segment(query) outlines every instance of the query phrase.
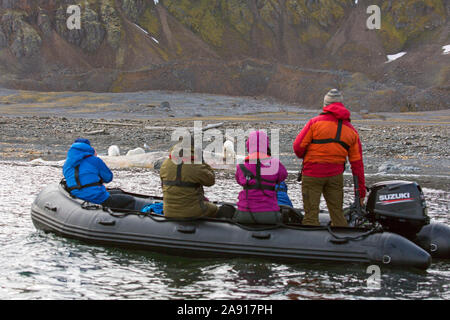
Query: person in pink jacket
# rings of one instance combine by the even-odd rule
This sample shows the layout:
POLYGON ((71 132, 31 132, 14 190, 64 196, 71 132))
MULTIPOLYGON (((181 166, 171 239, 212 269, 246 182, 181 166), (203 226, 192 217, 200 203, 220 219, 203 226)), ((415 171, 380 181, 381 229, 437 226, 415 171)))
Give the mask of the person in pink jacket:
POLYGON ((243 190, 239 193, 237 206, 239 207, 233 217, 234 221, 239 223, 268 224, 275 224, 281 222, 282 218, 277 199, 276 185, 284 181, 288 175, 287 171, 279 159, 271 157, 269 139, 266 133, 262 131, 253 131, 249 136, 247 143, 247 149, 249 154, 246 158, 244 163, 238 164, 235 176, 236 180, 239 185, 243 186, 243 190))

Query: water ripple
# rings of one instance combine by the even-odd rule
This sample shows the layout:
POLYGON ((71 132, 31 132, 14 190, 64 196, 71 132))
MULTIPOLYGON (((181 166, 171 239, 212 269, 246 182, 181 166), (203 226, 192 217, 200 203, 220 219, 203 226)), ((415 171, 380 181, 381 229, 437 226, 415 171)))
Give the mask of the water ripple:
MULTIPOLYGON (((371 289, 367 287, 367 274, 364 266, 351 264, 343 266, 318 263, 281 264, 249 259, 190 259, 145 252, 129 251, 90 245, 37 231, 30 220, 30 206, 36 196, 44 186, 61 179, 61 168, 27 165, 19 163, 0 163, 0 200, 2 204, 0 224, 0 243, 2 250, 0 261, 0 299, 256 299, 291 300, 314 299, 425 299, 429 298, 450 299, 450 265, 445 262, 434 263, 427 272, 416 272, 382 269, 382 280, 381 289, 371 289)), ((158 176, 155 172, 139 169, 115 171, 115 182, 110 185, 137 193, 162 195, 158 176)), ((430 217, 438 221, 448 223, 449 191, 423 188, 428 201, 430 217)), ((236 185, 232 174, 219 172, 215 189, 207 188, 206 195, 210 200, 235 201, 240 188, 236 185)), ((301 207, 300 187, 297 183, 289 182, 289 192, 295 205, 301 207)), ((348 195, 345 199, 346 205, 352 202, 352 189, 349 181, 345 188, 348 195)), ((323 201, 320 208, 327 209, 323 201)))

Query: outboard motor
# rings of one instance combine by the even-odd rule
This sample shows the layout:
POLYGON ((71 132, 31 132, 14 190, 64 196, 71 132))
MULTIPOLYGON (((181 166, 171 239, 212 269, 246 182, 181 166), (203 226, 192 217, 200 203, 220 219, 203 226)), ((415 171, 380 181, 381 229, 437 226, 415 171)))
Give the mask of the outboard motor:
POLYGON ((396 233, 411 239, 415 238, 415 235, 420 232, 423 226, 429 224, 430 220, 427 214, 427 209, 424 195, 419 185, 415 182, 401 181, 388 181, 377 183, 370 188, 366 209, 367 213, 367 218, 372 222, 379 222, 385 230, 396 233))

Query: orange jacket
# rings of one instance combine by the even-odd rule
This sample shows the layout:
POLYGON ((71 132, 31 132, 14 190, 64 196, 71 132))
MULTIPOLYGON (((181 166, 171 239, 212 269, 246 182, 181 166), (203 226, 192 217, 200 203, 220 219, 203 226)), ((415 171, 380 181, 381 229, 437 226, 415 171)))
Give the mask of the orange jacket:
POLYGON ((360 196, 364 198, 366 191, 365 186, 364 169, 362 153, 362 148, 358 133, 354 127, 350 124, 350 113, 342 103, 334 103, 324 107, 322 114, 310 120, 305 126, 297 137, 293 145, 294 151, 299 158, 303 158, 303 174, 307 176, 318 177, 327 177, 337 175, 343 173, 346 160, 348 156, 351 165, 353 174, 358 177, 360 192, 360 196), (340 121, 342 127, 338 131, 340 121))

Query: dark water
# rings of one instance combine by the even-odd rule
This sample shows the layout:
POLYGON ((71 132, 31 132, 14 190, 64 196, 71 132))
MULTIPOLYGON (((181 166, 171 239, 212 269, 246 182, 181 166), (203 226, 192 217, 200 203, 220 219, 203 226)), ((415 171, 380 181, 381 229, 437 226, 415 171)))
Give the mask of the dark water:
MULTIPOLYGON (((88 245, 37 231, 32 224, 30 216, 30 205, 43 186, 61 179, 61 168, 2 162, 0 166, 0 198, 1 202, 0 237, 0 299, 275 299, 417 299, 450 299, 450 261, 434 262, 429 270, 422 272, 387 269, 381 268, 381 288, 375 288, 367 286, 367 266, 355 264, 336 265, 320 263, 310 264, 286 264, 250 259, 190 259, 143 252, 130 251, 88 245)), ((154 172, 134 169, 115 172, 115 182, 111 186, 119 186, 126 190, 147 194, 161 195, 158 178, 154 172)), ((430 214, 433 219, 449 224, 449 191, 425 187, 424 191, 430 206, 430 214)), ((208 190, 207 195, 211 200, 235 201, 239 190, 229 174, 219 173, 217 185, 214 190, 208 190)), ((300 205, 300 186, 292 182, 289 193, 296 205, 300 205)), ((352 200, 350 196, 345 199, 348 204, 352 200)), ((349 178, 347 190, 351 191, 349 178)))

